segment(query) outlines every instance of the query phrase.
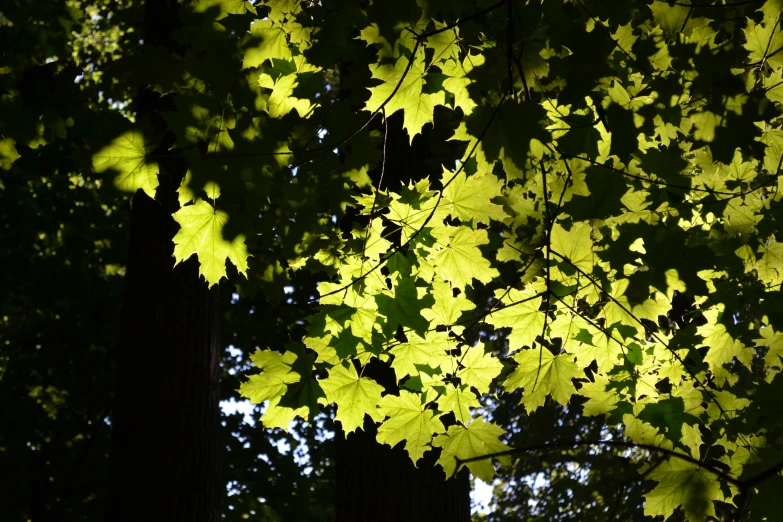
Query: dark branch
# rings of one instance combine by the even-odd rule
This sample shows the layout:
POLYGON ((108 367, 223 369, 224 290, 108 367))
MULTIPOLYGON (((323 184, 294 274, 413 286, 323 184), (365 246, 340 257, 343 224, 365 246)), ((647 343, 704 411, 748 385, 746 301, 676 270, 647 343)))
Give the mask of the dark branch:
POLYGON ((487 459, 534 451, 563 449, 597 445, 644 449, 688 462, 708 471, 728 482, 739 487, 744 487, 744 483, 718 468, 694 458, 689 455, 673 450, 648 444, 611 440, 599 440, 585 439, 577 441, 568 442, 546 443, 518 448, 467 459, 460 459, 456 458, 459 470, 460 465, 487 459))

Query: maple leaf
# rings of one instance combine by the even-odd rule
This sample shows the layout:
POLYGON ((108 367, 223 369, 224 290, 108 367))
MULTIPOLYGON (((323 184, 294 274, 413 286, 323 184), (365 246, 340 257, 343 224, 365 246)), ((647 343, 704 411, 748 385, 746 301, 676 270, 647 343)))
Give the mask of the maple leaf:
POLYGON ((110 170, 117 172, 114 182, 114 186, 123 191, 134 193, 141 188, 149 197, 154 198, 158 182, 159 167, 157 163, 148 157, 155 147, 146 142, 143 134, 137 130, 129 130, 116 138, 108 145, 93 155, 93 167, 96 172, 101 173, 110 170))
POLYGON ((421 314, 423 309, 434 301, 432 297, 426 293, 425 289, 419 289, 415 285, 413 276, 400 279, 396 285, 393 292, 387 291, 375 296, 379 312, 387 318, 385 328, 387 332, 395 332, 398 326, 411 329, 420 335, 424 335, 429 326, 429 322, 421 314))
POLYGON ((704 312, 704 316, 708 319, 708 323, 699 327, 696 332, 704 338, 703 344, 709 348, 707 355, 703 358, 714 372, 727 363, 731 362, 735 357, 744 365, 748 368, 750 368, 753 351, 731 335, 723 324, 717 322, 720 310, 716 309, 712 309, 704 312))
POLYGON ((455 227, 445 226, 434 229, 432 234, 439 242, 440 250, 434 255, 433 264, 438 267, 443 278, 451 282, 453 286, 462 290, 475 279, 487 284, 498 275, 498 271, 490 266, 490 261, 483 257, 478 246, 489 243, 487 232, 483 229, 473 230, 467 227, 455 227))
POLYGON ((511 328, 511 332, 508 337, 510 353, 525 347, 529 347, 542 332, 544 324, 544 313, 539 310, 542 302, 542 297, 535 297, 526 292, 510 289, 507 293, 497 289, 496 294, 503 306, 487 315, 484 321, 498 328, 511 328))
POLYGON ((299 83, 300 73, 293 73, 280 77, 275 80, 269 75, 264 73, 259 76, 258 85, 261 87, 272 90, 267 101, 266 109, 269 115, 276 118, 284 116, 295 109, 301 118, 307 118, 315 105, 308 100, 292 96, 299 83))
POLYGON ((243 235, 238 235, 230 242, 223 237, 223 228, 228 219, 228 213, 216 209, 203 200, 199 199, 192 205, 186 206, 177 211, 173 216, 181 228, 174 237, 174 254, 177 264, 187 259, 192 255, 197 255, 200 265, 199 273, 204 276, 210 287, 226 276, 225 259, 230 260, 241 274, 246 274, 248 253, 245 244, 243 235))
POLYGON ((334 419, 340 422, 345 433, 349 434, 363 425, 365 414, 370 416, 376 422, 383 420, 383 414, 377 409, 384 388, 372 379, 358 375, 352 364, 341 364, 331 368, 328 377, 318 381, 326 395, 326 402, 337 404, 337 413, 334 419))
POLYGON ((241 395, 247 398, 254 403, 261 403, 267 400, 281 397, 287 389, 287 385, 300 381, 300 375, 291 371, 291 367, 297 357, 292 351, 282 354, 268 350, 258 350, 250 357, 256 367, 262 370, 261 374, 250 376, 248 381, 240 385, 239 391, 241 395))
POLYGON ((279 405, 281 397, 274 397, 267 405, 261 418, 262 423, 266 429, 272 429, 277 428, 287 430, 295 417, 305 417, 309 414, 306 405, 296 409, 279 405))
POLYGON ((464 353, 461 359, 461 364, 462 368, 458 370, 456 374, 466 385, 474 387, 482 394, 489 392, 490 385, 493 379, 499 375, 502 369, 502 365, 499 360, 486 351, 483 343, 478 343, 477 345, 467 348, 464 353))
POLYGON ((428 188, 429 184, 418 184, 407 193, 408 197, 396 196, 389 205, 389 211, 388 218, 402 227, 402 239, 406 242, 424 226, 425 222, 432 215, 430 222, 435 223, 443 219, 446 209, 438 204, 438 200, 428 188))
POLYGON ((778 53, 770 55, 766 54, 772 51, 776 51, 783 47, 783 33, 781 33, 778 21, 766 17, 763 22, 757 23, 752 20, 748 20, 748 24, 743 30, 747 41, 742 46, 749 51, 748 59, 752 63, 756 64, 766 62, 772 67, 777 69, 783 66, 783 57, 778 53))
POLYGON ((443 81, 443 88, 453 95, 454 101, 454 106, 460 108, 466 116, 471 114, 473 110, 477 105, 473 100, 468 89, 473 80, 467 77, 474 67, 480 66, 484 63, 485 59, 483 55, 475 55, 468 54, 462 62, 456 59, 447 61, 441 65, 442 72, 449 77, 443 81))
POLYGON ((546 396, 550 395, 559 403, 565 406, 576 391, 571 379, 580 377, 584 375, 566 353, 555 356, 547 349, 543 348, 539 350, 530 349, 522 351, 513 357, 518 366, 505 382, 504 387, 509 391, 523 388, 524 392, 521 400, 527 411, 531 413, 544 404, 546 396))
POLYGON ((378 429, 377 441, 393 447, 401 441, 405 441, 405 448, 415 465, 425 452, 429 450, 433 434, 445 432, 445 428, 432 410, 427 408, 427 396, 402 390, 399 396, 387 395, 382 398, 379 407, 382 416, 389 418, 384 421, 378 429))
POLYGON ((293 57, 286 38, 286 33, 283 28, 275 24, 272 20, 257 20, 252 23, 250 27, 251 38, 250 43, 253 45, 245 50, 242 69, 258 67, 264 64, 268 60, 276 59, 289 60, 293 57))
POLYGON ((398 380, 410 375, 416 375, 420 372, 417 367, 427 366, 436 369, 440 368, 445 371, 452 371, 451 365, 454 364, 451 357, 446 352, 451 349, 448 335, 444 332, 430 331, 423 338, 414 333, 409 334, 408 341, 391 348, 390 352, 394 357, 391 365, 395 372, 398 380))
POLYGON ((443 201, 440 205, 445 205, 451 216, 459 219, 464 223, 474 222, 479 223, 489 224, 491 220, 501 221, 507 217, 501 205, 493 204, 490 200, 501 196, 501 189, 503 185, 498 178, 491 174, 466 176, 464 172, 454 174, 444 169, 443 182, 448 185, 443 192, 443 201))
POLYGON ((435 301, 431 308, 423 309, 421 315, 435 324, 449 326, 457 332, 461 332, 463 328, 456 325, 463 312, 475 309, 475 304, 465 297, 464 293, 461 293, 455 297, 452 289, 450 285, 443 281, 434 281, 432 284, 432 295, 435 301))
POLYGON ((656 2, 649 6, 652 12, 654 22, 661 27, 665 36, 669 38, 679 33, 683 30, 683 24, 687 21, 690 16, 689 8, 681 5, 670 5, 656 2))
POLYGON ((9 170, 14 162, 21 157, 16 148, 14 140, 10 138, 0 138, 0 167, 4 170, 9 170))
POLYGON ((612 86, 608 91, 609 96, 612 101, 627 110, 636 111, 641 108, 654 102, 655 101, 653 96, 632 96, 619 82, 615 81, 612 86))
POLYGON ((192 5, 195 12, 204 12, 217 7, 219 10, 219 14, 215 19, 221 19, 230 14, 244 14, 249 11, 255 14, 255 9, 252 4, 252 3, 247 0, 200 0, 192 5))
POLYGON ((665 520, 669 518, 679 506, 682 506, 688 521, 693 522, 704 522, 710 517, 715 517, 714 502, 724 500, 719 484, 715 479, 715 474, 693 463, 675 458, 671 458, 648 474, 648 479, 657 481, 658 485, 649 493, 644 495, 646 500, 644 509, 645 515, 652 516, 662 515, 665 520))
MULTIPOLYGON (((450 426, 446 434, 438 435, 433 441, 433 446, 443 448, 438 462, 443 468, 447 478, 452 477, 458 470, 458 461, 492 454, 510 449, 498 439, 506 432, 496 425, 484 421, 482 417, 478 417, 466 426, 462 425, 450 426)), ((465 464, 473 474, 488 483, 492 481, 495 471, 490 459, 484 459, 465 464)))
POLYGON ((470 419, 470 408, 476 408, 480 406, 477 397, 470 389, 470 387, 464 384, 456 385, 447 385, 443 394, 436 401, 439 410, 443 412, 452 412, 457 420, 466 426, 470 419))
POLYGON ((583 383, 579 391, 579 394, 588 398, 583 407, 583 414, 587 416, 602 415, 610 412, 616 409, 620 398, 617 392, 608 388, 610 381, 605 377, 597 374, 595 382, 591 382, 583 383))
POLYGON ((384 83, 376 87, 370 87, 371 96, 365 105, 365 110, 375 112, 389 99, 384 108, 387 117, 400 110, 404 111, 403 127, 407 130, 411 143, 416 134, 420 133, 424 124, 433 122, 434 107, 445 103, 445 96, 443 90, 435 93, 423 93, 423 88, 425 83, 423 53, 418 53, 411 63, 408 58, 402 56, 398 59, 393 67, 389 65, 371 65, 372 77, 384 83))
POLYGON ((552 228, 550 243, 552 250, 564 256, 575 266, 588 273, 592 272, 593 262, 593 242, 591 238, 592 227, 586 223, 578 223, 573 225, 569 231, 565 229, 556 222, 552 228))
POLYGON ((483 136, 481 142, 489 161, 500 159, 505 169, 510 172, 519 171, 524 168, 530 156, 536 157, 542 154, 544 149, 541 144, 550 142, 550 135, 540 122, 545 116, 545 111, 539 104, 529 104, 507 101, 499 113, 487 106, 476 107, 466 122, 466 129, 473 136, 483 136))

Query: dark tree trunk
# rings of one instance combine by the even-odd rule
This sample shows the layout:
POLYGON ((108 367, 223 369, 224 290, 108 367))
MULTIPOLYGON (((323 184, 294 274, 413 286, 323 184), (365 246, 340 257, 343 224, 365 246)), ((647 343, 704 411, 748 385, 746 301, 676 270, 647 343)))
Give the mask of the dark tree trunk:
POLYGON ((394 448, 380 444, 375 440, 376 432, 372 422, 365 422, 364 431, 357 431, 345 437, 338 433, 336 448, 336 522, 470 522, 470 493, 469 476, 466 469, 450 480, 446 480, 443 470, 435 464, 436 456, 434 451, 428 452, 418 463, 418 469, 414 467, 410 458, 400 444, 394 448))
POLYGON ((219 353, 217 314, 217 287, 209 291, 203 279, 199 279, 197 264, 193 259, 173 269, 172 238, 176 225, 165 207, 139 192, 133 200, 130 250, 128 262, 122 336, 118 349, 116 395, 113 411, 112 472, 112 502, 110 518, 113 522, 215 522, 219 521, 218 406, 219 353))
MULTIPOLYGON (((116 392, 112 416, 112 462, 110 520, 116 522, 216 522, 220 519, 219 504, 220 493, 218 447, 219 406, 218 401, 219 368, 218 295, 216 287, 211 290, 198 274, 198 264, 194 258, 174 268, 172 239, 178 228, 171 215, 177 208, 176 189, 185 167, 171 156, 161 160, 160 184, 155 201, 140 191, 133 197, 121 338, 118 346, 116 392)), ((145 21, 145 45, 161 45, 174 52, 170 34, 178 25, 176 0, 147 0, 145 21)), ((154 120, 162 100, 142 88, 136 103, 137 117, 154 120)))

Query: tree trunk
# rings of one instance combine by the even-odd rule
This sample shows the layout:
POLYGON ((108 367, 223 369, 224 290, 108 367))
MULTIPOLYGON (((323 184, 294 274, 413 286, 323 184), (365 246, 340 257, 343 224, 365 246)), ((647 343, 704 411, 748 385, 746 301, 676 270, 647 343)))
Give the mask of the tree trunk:
POLYGON ((122 338, 118 346, 116 395, 113 411, 112 511, 110 517, 113 522, 215 522, 219 521, 218 406, 219 353, 217 314, 217 287, 209 291, 203 279, 199 279, 197 265, 194 258, 173 269, 172 238, 176 226, 165 207, 139 192, 133 202, 122 338))
MULTIPOLYGON (((218 447, 219 405, 218 400, 219 368, 218 307, 217 286, 211 290, 198 274, 198 263, 192 259, 174 268, 172 239, 178 228, 171 215, 177 208, 176 189, 185 167, 173 157, 160 160, 162 171, 155 201, 140 191, 133 197, 121 338, 118 347, 116 392, 112 416, 112 462, 110 520, 114 522, 216 522, 220 519, 219 504, 220 493, 218 447)), ((178 26, 177 1, 147 0, 145 16, 145 45, 158 45, 175 50, 169 34, 178 26)), ((141 88, 136 105, 138 119, 154 117, 161 99, 141 88)))
POLYGON ((336 522, 470 522, 470 486, 468 471, 464 470, 448 481, 442 469, 435 465, 436 455, 434 451, 427 452, 416 469, 401 444, 393 448, 378 443, 375 439, 377 433, 373 422, 367 421, 362 432, 357 430, 346 438, 338 432, 336 448, 336 522))

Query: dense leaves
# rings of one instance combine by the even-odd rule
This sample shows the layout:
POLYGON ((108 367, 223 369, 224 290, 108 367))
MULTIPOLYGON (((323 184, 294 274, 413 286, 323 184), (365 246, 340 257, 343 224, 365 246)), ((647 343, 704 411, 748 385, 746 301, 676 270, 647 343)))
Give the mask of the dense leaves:
MULTIPOLYGON (((466 414, 476 402, 448 399, 456 392, 497 398, 521 389, 521 404, 531 414, 551 399, 566 407, 581 396, 582 415, 601 415, 620 427, 625 440, 664 460, 645 476, 656 485, 646 493, 645 514, 667 518, 681 508, 689 521, 715 517, 715 503, 729 503, 748 488, 746 466, 759 460, 774 468, 780 416, 753 417, 753 397, 766 394, 778 370, 775 306, 781 267, 776 264, 779 151, 776 129, 779 113, 766 82, 778 69, 775 59, 780 12, 777 4, 701 8, 661 2, 590 6, 581 2, 501 3, 478 12, 432 6, 380 20, 370 8, 354 28, 377 52, 362 80, 367 93, 361 108, 370 115, 404 112, 403 126, 412 142, 427 124, 439 125, 433 108, 440 106, 459 122, 450 140, 468 143, 463 157, 398 192, 383 191, 383 180, 347 204, 367 220, 345 221, 353 228, 322 232, 323 247, 293 260, 292 270, 309 265, 333 275, 319 285, 320 305, 302 342, 318 354, 313 371, 347 432, 361 425, 364 414, 381 423, 379 441, 393 445, 403 440, 415 461, 427 447, 442 448, 440 462, 449 476, 465 459, 476 474, 489 480, 492 468, 477 458, 503 451, 502 431, 466 414), (375 357, 392 365, 403 390, 383 390, 360 373, 375 357), (433 414, 458 419, 451 427, 432 422, 433 414), (473 329, 485 332, 478 343, 473 329)), ((315 28, 313 41, 289 42, 290 53, 307 57, 320 46, 315 28)), ((285 18, 305 26, 319 15, 304 9, 285 18)), ((382 140, 379 161, 383 173, 386 142, 382 140)), ((336 136, 327 114, 324 130, 336 136)))
MULTIPOLYGON (((239 275, 239 300, 261 299, 268 314, 281 313, 289 299, 299 305, 280 342, 259 338, 253 361, 260 372, 248 376, 239 393, 265 405, 264 425, 285 428, 295 418, 313 418, 321 407, 335 404, 335 418, 346 433, 361 428, 367 416, 378 424, 379 443, 403 444, 415 463, 428 451, 437 452, 446 477, 465 465, 478 477, 492 481, 494 454, 546 453, 554 448, 540 443, 533 449, 498 426, 503 419, 549 411, 589 427, 556 447, 587 455, 612 441, 629 452, 601 453, 637 465, 646 515, 701 521, 729 512, 740 518, 767 512, 768 489, 783 468, 783 417, 776 401, 783 364, 783 319, 780 314, 783 259, 779 238, 783 48, 782 7, 779 1, 692 3, 653 1, 543 0, 492 2, 328 2, 212 0, 192 3, 176 38, 180 54, 153 53, 128 68, 170 103, 170 109, 127 128, 127 122, 102 123, 82 167, 120 190, 153 194, 168 162, 186 162, 189 170, 180 188, 176 261, 196 255, 208 285, 239 275), (389 365, 397 378, 394 387, 374 381, 370 365, 389 365), (388 152, 402 146, 418 156, 406 164, 388 152), (406 132, 407 144, 395 144, 398 132, 406 132)), ((3 126, 0 146, 2 169, 14 169, 40 138, 3 126)), ((603 501, 592 507, 597 521, 622 512, 603 501)), ((41 118, 53 133, 66 131, 68 119, 41 118)), ((9 101, 33 95, 11 90, 9 101)))

